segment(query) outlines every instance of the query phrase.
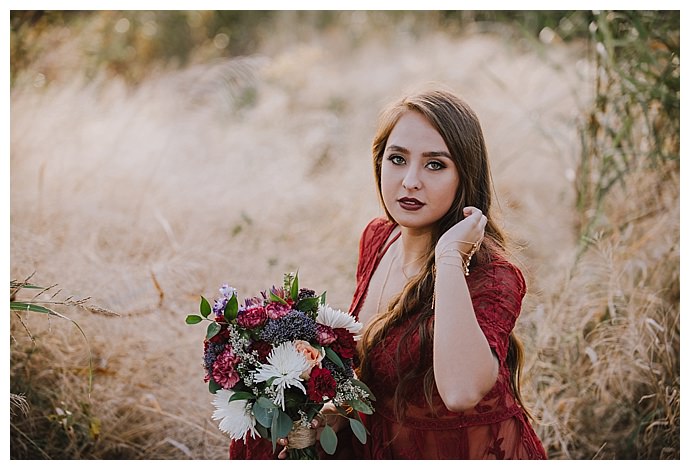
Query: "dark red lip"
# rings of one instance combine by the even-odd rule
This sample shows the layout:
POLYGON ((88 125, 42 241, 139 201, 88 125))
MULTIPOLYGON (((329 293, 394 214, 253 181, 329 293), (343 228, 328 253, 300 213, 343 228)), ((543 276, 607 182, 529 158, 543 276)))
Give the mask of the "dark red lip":
POLYGON ((408 198, 406 197, 398 199, 399 205, 404 209, 413 211, 421 209, 425 204, 418 200, 414 198, 408 198))

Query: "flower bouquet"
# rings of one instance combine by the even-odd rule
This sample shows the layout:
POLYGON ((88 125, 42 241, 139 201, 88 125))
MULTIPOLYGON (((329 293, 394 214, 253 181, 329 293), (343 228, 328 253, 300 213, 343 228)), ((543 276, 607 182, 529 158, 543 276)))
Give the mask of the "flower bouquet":
MULTIPOLYGON (((277 439, 288 437, 288 459, 317 459, 316 430, 309 425, 327 401, 333 403, 340 414, 348 419, 353 433, 362 443, 366 442, 367 432, 356 411, 366 414, 373 413, 372 401, 376 399, 365 384, 355 378, 352 359, 355 353, 355 336, 363 326, 350 314, 330 307, 325 302, 325 293, 316 297, 314 290, 300 289, 297 274, 285 274, 282 287, 273 287, 259 296, 245 299, 243 305, 239 304, 236 290, 224 284, 220 289, 221 296, 212 305, 202 296, 199 315, 187 315, 186 324, 197 324, 203 321, 209 321, 204 342, 204 367, 215 407, 213 418, 220 421, 219 428, 234 440, 260 437, 271 440, 275 452, 277 439)), ((330 426, 324 425, 319 442, 326 453, 333 454, 337 446, 337 435, 330 426)))

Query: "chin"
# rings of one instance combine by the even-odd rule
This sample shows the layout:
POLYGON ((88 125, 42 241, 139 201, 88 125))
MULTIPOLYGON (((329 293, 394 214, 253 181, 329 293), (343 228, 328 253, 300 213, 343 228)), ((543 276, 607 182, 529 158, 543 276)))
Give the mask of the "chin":
POLYGON ((422 217, 416 214, 407 214, 391 213, 393 220, 400 226, 407 229, 422 231, 431 231, 438 220, 429 220, 428 218, 422 217))

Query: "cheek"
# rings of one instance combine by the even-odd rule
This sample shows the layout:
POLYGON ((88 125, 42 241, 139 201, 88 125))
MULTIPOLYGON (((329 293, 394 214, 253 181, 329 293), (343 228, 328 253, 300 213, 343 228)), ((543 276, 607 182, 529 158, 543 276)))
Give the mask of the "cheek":
POLYGON ((398 185, 396 179, 395 172, 385 165, 381 169, 381 189, 385 200, 385 198, 396 190, 398 185))
POLYGON ((459 183, 457 176, 449 179, 442 184, 438 186, 439 191, 438 196, 440 201, 442 201, 442 205, 446 211, 451 207, 455 199, 455 195, 457 191, 459 183))

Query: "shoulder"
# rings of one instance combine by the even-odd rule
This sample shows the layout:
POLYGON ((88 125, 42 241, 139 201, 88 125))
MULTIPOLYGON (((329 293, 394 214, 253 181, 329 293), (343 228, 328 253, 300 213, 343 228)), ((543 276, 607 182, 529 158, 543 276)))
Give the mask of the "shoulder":
POLYGON ((375 218, 366 225, 362 233, 360 240, 360 251, 366 247, 383 243, 388 237, 396 226, 397 225, 385 218, 375 218))
POLYGON ((523 275, 520 269, 506 258, 504 254, 493 249, 485 262, 475 267, 475 273, 476 277, 481 279, 481 283, 486 288, 491 288, 501 291, 509 291, 522 298, 526 292, 526 283, 523 275))

